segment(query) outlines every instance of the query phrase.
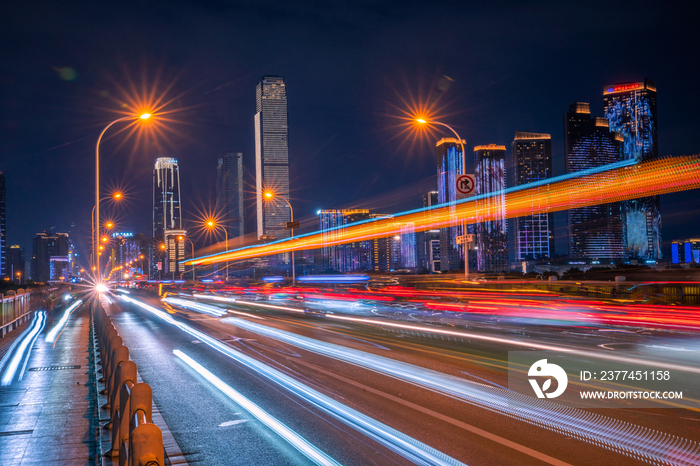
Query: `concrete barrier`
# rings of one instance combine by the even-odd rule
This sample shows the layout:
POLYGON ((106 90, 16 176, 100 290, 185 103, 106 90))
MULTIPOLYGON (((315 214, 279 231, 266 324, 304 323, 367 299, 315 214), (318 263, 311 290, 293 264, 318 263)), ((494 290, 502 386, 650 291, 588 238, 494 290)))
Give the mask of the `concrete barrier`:
POLYGON ((152 390, 148 384, 137 382, 137 365, 129 359, 129 352, 107 314, 101 306, 95 305, 92 314, 101 361, 105 389, 103 391, 109 400, 102 408, 110 410, 110 421, 104 428, 111 428, 111 448, 104 456, 118 457, 120 466, 165 466, 162 432, 152 421, 152 390))

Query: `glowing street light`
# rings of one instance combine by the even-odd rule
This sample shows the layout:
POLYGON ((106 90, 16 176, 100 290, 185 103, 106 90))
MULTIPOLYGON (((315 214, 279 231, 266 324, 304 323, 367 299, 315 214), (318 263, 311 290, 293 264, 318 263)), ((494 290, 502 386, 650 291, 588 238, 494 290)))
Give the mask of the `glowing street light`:
MULTIPOLYGON (((283 197, 278 195, 271 190, 267 190, 263 192, 263 196, 269 201, 273 200, 274 198, 278 198, 284 200, 290 208, 290 223, 294 223, 293 215, 293 211, 292 207, 290 203, 287 199, 283 197)), ((297 285, 296 284, 295 273, 295 252, 291 250, 292 268, 292 272, 293 286, 297 285)), ((293 238, 293 233, 294 229, 290 227, 290 238, 293 238)))
MULTIPOLYGON (((425 118, 415 117, 415 122, 421 125, 439 125, 447 128, 455 135, 461 147, 462 157, 462 174, 466 174, 466 155, 463 140, 455 130, 450 126, 441 122, 433 120, 426 120, 425 118)), ((469 245, 466 241, 463 246, 464 248, 465 274, 465 279, 468 279, 469 273, 469 261, 468 257, 469 245)), ((467 235, 467 226, 464 220, 462 224, 463 228, 463 234, 467 235)))
MULTIPOLYGON (((220 228, 222 229, 225 235, 225 250, 228 251, 228 236, 227 229, 222 225, 218 225, 215 219, 210 218, 210 219, 205 220, 205 228, 210 230, 214 230, 220 228)), ((229 265, 227 261, 225 266, 226 274, 226 281, 229 278, 228 273, 228 267, 229 265)), ((194 264, 193 266, 193 272, 194 270, 194 264)), ((193 253, 193 259, 194 257, 194 252, 193 253)), ((193 274, 194 276, 194 271, 193 274)), ((193 250, 194 251, 194 247, 193 250)))

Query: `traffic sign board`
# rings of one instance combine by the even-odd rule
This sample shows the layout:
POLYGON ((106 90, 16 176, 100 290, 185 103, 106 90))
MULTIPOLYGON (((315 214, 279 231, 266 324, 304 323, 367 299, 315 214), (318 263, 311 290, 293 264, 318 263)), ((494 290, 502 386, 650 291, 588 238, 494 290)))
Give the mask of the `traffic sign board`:
POLYGON ((468 234, 466 235, 457 236, 456 239, 456 243, 459 244, 471 243, 474 242, 474 235, 472 234, 468 234))
POLYGON ((297 229, 300 227, 300 223, 298 222, 286 222, 286 229, 297 229))
POLYGON ((463 174, 456 177, 456 189, 458 194, 463 195, 470 195, 474 194, 475 186, 475 178, 474 174, 463 174))

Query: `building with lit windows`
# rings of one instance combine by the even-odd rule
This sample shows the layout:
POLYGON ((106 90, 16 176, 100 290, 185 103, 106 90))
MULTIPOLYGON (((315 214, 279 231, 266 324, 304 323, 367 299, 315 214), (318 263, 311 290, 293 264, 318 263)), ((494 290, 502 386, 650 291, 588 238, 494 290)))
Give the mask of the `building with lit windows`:
MULTIPOLYGON (((516 132, 512 146, 512 152, 514 179, 515 187, 543 180, 552 177, 551 138, 550 134, 524 132, 516 132)), ((515 221, 515 240, 516 244, 515 257, 518 261, 538 260, 552 257, 554 251, 553 222, 553 217, 551 213, 535 213, 545 206, 543 201, 542 205, 532 205, 533 214, 519 217, 515 221)), ((537 188, 546 190, 546 187, 537 188)), ((542 198, 544 200, 544 191, 542 198)))
POLYGON ((506 181, 506 172, 505 163, 506 147, 502 145, 491 144, 474 147, 475 165, 475 194, 486 196, 477 200, 477 208, 484 211, 489 217, 493 216, 494 220, 485 221, 478 217, 476 226, 475 224, 477 268, 479 272, 500 272, 509 270, 508 257, 508 244, 505 195, 506 181))
POLYGON ((671 252, 671 262, 674 264, 700 264, 700 238, 693 238, 695 239, 679 240, 672 241, 671 252))
POLYGON ((324 246, 319 251, 318 263, 320 267, 319 273, 330 270, 345 273, 372 269, 373 244, 371 240, 339 245, 332 244, 342 235, 345 227, 349 224, 370 219, 369 209, 330 209, 318 211, 319 219, 319 229, 323 238, 324 246))
POLYGON ((184 265, 177 263, 185 258, 184 254, 185 248, 184 242, 176 242, 173 237, 185 235, 182 226, 179 167, 177 159, 168 157, 161 157, 156 159, 153 175, 153 234, 154 242, 159 245, 166 245, 165 249, 153 249, 151 261, 151 277, 155 278, 164 276, 168 274, 184 272, 184 265))
POLYGON ((69 262, 70 241, 68 233, 56 233, 52 235, 45 232, 38 233, 33 241, 31 271, 32 279, 37 282, 44 282, 64 280, 70 275, 69 262))
MULTIPOLYGON (((568 210, 569 256, 573 259, 582 259, 588 262, 598 262, 603 261, 608 263, 621 262, 627 258, 626 238, 624 234, 624 204, 619 202, 572 208, 568 210)), ((608 119, 590 116, 590 103, 576 102, 569 106, 569 110, 564 116, 566 164, 566 173, 573 173, 621 161, 623 138, 621 134, 610 130, 608 119)))
POLYGON ((245 234, 244 182, 243 161, 243 154, 238 152, 226 152, 218 159, 217 172, 217 209, 221 215, 221 224, 226 230, 229 238, 235 238, 245 234))
POLYGON ((6 271, 7 277, 16 283, 22 283, 27 277, 24 276, 25 263, 24 250, 20 245, 12 245, 8 248, 7 261, 7 269, 6 271))
POLYGON ((288 123, 286 84, 281 76, 266 76, 261 79, 256 88, 256 112, 254 117, 255 137, 257 231, 258 238, 264 237, 280 239, 290 237, 290 231, 286 229, 286 222, 290 221, 291 215, 289 207, 284 199, 289 199, 288 123), (269 200, 263 199, 263 191, 270 189, 275 192, 276 198, 269 200))
MULTIPOLYGON (((463 173, 463 161, 462 146, 466 141, 453 138, 443 138, 436 143, 437 178, 438 184, 438 204, 455 204, 458 198, 456 188, 456 177, 463 173)), ((464 267, 462 247, 457 244, 457 236, 464 234, 464 227, 454 215, 454 225, 440 229, 440 267, 443 272, 460 270, 464 267)))
MULTIPOLYGON (((609 121, 610 130, 622 134, 622 156, 624 160, 650 161, 658 159, 658 141, 656 91, 656 84, 648 78, 641 82, 622 83, 605 86, 603 90, 604 115, 609 121)), ((660 196, 654 196, 625 201, 625 222, 624 226, 628 253, 630 259, 654 262, 662 258, 661 243, 661 227, 660 196)))
MULTIPOLYGON (((418 271, 433 273, 440 271, 440 230, 429 230, 427 231, 416 232, 416 259, 418 271)), ((431 191, 423 194, 423 208, 427 209, 438 204, 438 191, 431 191)))

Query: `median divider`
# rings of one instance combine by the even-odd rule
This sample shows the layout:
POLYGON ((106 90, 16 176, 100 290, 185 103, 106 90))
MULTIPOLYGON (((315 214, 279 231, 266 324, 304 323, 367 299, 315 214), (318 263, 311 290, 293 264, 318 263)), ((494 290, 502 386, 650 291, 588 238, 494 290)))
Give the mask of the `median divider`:
POLYGON ((104 383, 104 393, 108 401, 102 408, 110 411, 110 421, 103 427, 111 430, 111 449, 104 454, 113 458, 118 457, 120 466, 165 466, 162 431, 152 422, 152 390, 148 384, 137 382, 137 364, 129 359, 129 352, 108 315, 99 304, 95 304, 92 314, 98 349, 101 358, 99 362, 103 376, 100 381, 104 383))

